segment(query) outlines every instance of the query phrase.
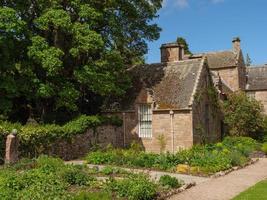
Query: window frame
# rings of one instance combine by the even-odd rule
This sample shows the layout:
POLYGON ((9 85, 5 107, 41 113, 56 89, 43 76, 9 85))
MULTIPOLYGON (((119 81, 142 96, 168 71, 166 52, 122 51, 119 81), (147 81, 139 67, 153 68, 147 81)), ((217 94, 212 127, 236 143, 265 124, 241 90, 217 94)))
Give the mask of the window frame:
POLYGON ((152 119, 153 121, 152 117, 153 115, 152 104, 144 103, 142 104, 138 104, 138 134, 139 138, 148 138, 148 139, 153 137, 152 128, 152 119), (143 120, 144 121, 141 121, 142 108, 145 112, 145 109, 143 108, 147 108, 147 116, 151 116, 149 117, 148 117, 147 121, 143 120), (147 122, 149 123, 147 124, 149 127, 145 129, 142 128, 142 122, 147 122), (143 130, 150 130, 145 133, 144 134, 143 130))

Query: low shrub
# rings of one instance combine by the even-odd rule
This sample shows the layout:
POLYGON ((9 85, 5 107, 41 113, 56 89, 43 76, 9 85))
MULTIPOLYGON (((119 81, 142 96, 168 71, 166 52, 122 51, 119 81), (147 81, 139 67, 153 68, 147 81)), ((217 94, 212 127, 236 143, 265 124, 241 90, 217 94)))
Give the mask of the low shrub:
POLYGON ((262 144, 261 150, 266 154, 267 154, 267 142, 266 142, 262 144))
POLYGON ((171 171, 175 169, 178 164, 187 164, 193 167, 197 167, 201 172, 208 173, 213 173, 224 170, 228 169, 233 166, 244 165, 248 160, 250 154, 255 150, 259 149, 259 145, 257 141, 247 137, 227 137, 221 142, 216 144, 202 145, 198 145, 194 146, 190 149, 180 151, 175 154, 166 153, 162 154, 145 153, 139 149, 135 150, 133 148, 127 149, 110 149, 106 151, 102 151, 90 152, 87 157, 88 163, 99 164, 106 164, 126 166, 131 167, 154 168, 158 169, 171 171))
POLYGON ((114 173, 114 168, 109 166, 105 167, 101 170, 102 173, 106 175, 110 175, 114 173))
MULTIPOLYGON (((18 172, 12 168, 8 168, 6 169, 2 169, 0 175, 0 199, 35 199, 39 200, 46 199, 67 199, 68 195, 67 195, 66 191, 68 184, 62 180, 60 176, 53 170, 48 173, 48 171, 41 168, 35 168, 24 171, 18 172)), ((57 169, 60 170, 61 168, 57 169)))
POLYGON ((128 178, 120 180, 117 180, 111 179, 108 186, 109 189, 116 192, 117 193, 119 197, 126 198, 130 200, 149 200, 153 199, 156 195, 157 191, 157 185, 149 179, 149 177, 143 174, 133 174, 128 177, 128 178))
POLYGON ((229 156, 231 160, 231 165, 234 166, 242 166, 249 160, 243 155, 241 154, 243 153, 236 151, 234 151, 230 153, 229 156))
POLYGON ((169 176, 170 175, 164 175, 160 177, 159 182, 162 186, 169 188, 178 188, 182 185, 182 181, 179 181, 177 178, 169 176))
POLYGON ((86 192, 82 192, 78 194, 73 196, 73 200, 108 200, 112 199, 112 195, 110 193, 106 192, 96 192, 92 193, 86 192))
POLYGON ((79 185, 77 186, 89 185, 91 181, 95 180, 95 178, 91 177, 87 174, 81 170, 73 166, 71 166, 62 173, 62 176, 66 182, 72 185, 79 185))

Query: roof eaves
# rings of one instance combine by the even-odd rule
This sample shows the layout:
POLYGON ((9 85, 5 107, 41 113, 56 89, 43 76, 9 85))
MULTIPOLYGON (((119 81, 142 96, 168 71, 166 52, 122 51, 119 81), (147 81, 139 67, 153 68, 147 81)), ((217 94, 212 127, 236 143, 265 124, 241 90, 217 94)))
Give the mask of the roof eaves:
POLYGON ((200 81, 201 74, 203 70, 205 62, 206 62, 206 57, 203 57, 200 64, 200 68, 198 72, 196 80, 194 86, 193 92, 192 92, 188 106, 189 107, 191 107, 193 103, 194 99, 194 97, 197 91, 197 87, 200 81))

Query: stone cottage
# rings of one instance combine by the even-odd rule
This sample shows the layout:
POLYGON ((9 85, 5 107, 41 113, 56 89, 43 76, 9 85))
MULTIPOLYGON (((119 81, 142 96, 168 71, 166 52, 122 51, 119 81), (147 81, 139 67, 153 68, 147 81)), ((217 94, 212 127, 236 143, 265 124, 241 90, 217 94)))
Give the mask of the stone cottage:
POLYGON ((143 146, 146 151, 157 153, 163 151, 175 152, 180 149, 188 148, 195 144, 206 142, 215 142, 220 140, 224 131, 223 118, 222 114, 218 106, 218 101, 226 99, 228 94, 239 90, 243 90, 265 103, 267 108, 267 68, 246 68, 242 53, 240 46, 240 38, 234 38, 232 42, 233 48, 230 50, 189 55, 184 54, 184 47, 176 43, 169 43, 161 45, 161 62, 154 64, 135 66, 128 70, 132 77, 133 85, 128 91, 124 98, 112 104, 112 108, 107 112, 110 114, 115 114, 119 116, 123 119, 123 137, 124 145, 128 145, 133 141, 137 141, 143 146))
POLYGON ((246 92, 249 97, 254 98, 262 103, 264 107, 264 113, 267 114, 267 65, 263 65, 259 66, 251 66, 247 67, 247 80, 246 89, 245 87, 246 92))

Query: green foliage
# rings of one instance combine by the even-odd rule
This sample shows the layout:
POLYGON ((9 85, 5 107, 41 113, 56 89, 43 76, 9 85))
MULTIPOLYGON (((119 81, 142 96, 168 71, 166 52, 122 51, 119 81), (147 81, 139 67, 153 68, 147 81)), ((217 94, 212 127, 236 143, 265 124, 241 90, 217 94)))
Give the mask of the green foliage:
MULTIPOLYGON (((35 168, 26 167, 28 170, 18 173, 14 170, 15 168, 10 168, 4 169, 0 171, 0 179, 2 180, 0 184, 0 198, 3 199, 67 199, 68 195, 65 191, 67 188, 67 183, 63 181, 58 172, 65 169, 65 166, 63 162, 57 159, 50 158, 46 157, 41 157, 34 161, 32 161, 36 163, 35 168)), ((22 170, 22 168, 18 168, 17 169, 22 170)), ((25 169, 24 165, 23 168, 25 169)))
POLYGON ((109 149, 105 151, 97 150, 99 151, 91 152, 87 155, 86 159, 88 163, 97 164, 101 164, 118 165, 131 167, 152 168, 171 171, 175 169, 178 164, 187 164, 193 167, 199 167, 202 172, 207 173, 214 173, 219 171, 228 169, 233 166, 241 166, 245 164, 249 159, 249 155, 254 151, 259 149, 259 145, 256 141, 251 138, 245 137, 226 137, 222 143, 203 145, 198 145, 194 146, 190 149, 180 151, 175 154, 166 153, 156 154, 150 153, 146 153, 140 150, 136 151, 132 149, 109 149))
POLYGON ((97 192, 91 193, 85 192, 81 192, 81 193, 73 197, 73 200, 108 200, 112 199, 112 195, 110 193, 104 192, 97 192))
POLYGON ((65 181, 66 179, 66 182, 72 185, 78 185, 80 186, 87 185, 94 180, 95 180, 94 178, 90 177, 84 172, 78 168, 71 166, 65 172, 64 170, 63 177, 65 181))
MULTIPOLYGON (((53 124, 35 125, 27 125, 23 126, 17 123, 15 124, 7 122, 0 122, 0 135, 0 139, 4 141, 6 133, 10 133, 12 129, 18 129, 18 134, 20 141, 20 150, 22 155, 26 156, 35 157, 41 154, 46 153, 52 143, 58 139, 70 139, 75 135, 84 133, 89 127, 93 129, 103 124, 112 124, 117 126, 121 125, 121 120, 115 117, 90 116, 82 115, 81 116, 61 126, 53 124)), ((4 150, 4 142, 2 142, 3 146, 1 146, 3 150, 0 156, 4 157, 3 156, 4 150)))
MULTIPOLYGON (((22 160, 17 164, 13 166, 4 166, 0 171, 0 199, 6 200, 37 199, 35 200, 49 199, 84 200, 91 199, 99 200, 106 199, 122 199, 119 197, 135 200, 147 200, 154 199, 157 192, 163 191, 159 185, 150 180, 148 176, 143 174, 136 174, 126 173, 120 176, 120 179, 116 179, 110 178, 109 181, 102 181, 97 179, 97 176, 104 176, 98 172, 100 171, 93 172, 85 165, 80 166, 70 165, 65 165, 63 161, 57 158, 53 158, 46 156, 40 156, 39 158, 31 160, 22 160)), ((116 172, 121 170, 113 168, 111 171, 116 172)))
POLYGON ((159 182, 162 186, 169 188, 179 188, 182 184, 182 182, 177 179, 177 178, 169 176, 170 175, 164 175, 160 177, 159 182))
POLYGON ((262 144, 261 150, 266 154, 267 154, 267 142, 266 142, 262 144))
POLYGON ((109 184, 109 189, 113 190, 111 191, 116 191, 119 197, 126 197, 130 200, 153 200, 156 195, 157 189, 157 185, 153 182, 149 180, 149 177, 143 174, 131 174, 128 179, 118 180, 111 180, 109 184))
POLYGON ((182 37, 177 37, 177 43, 181 45, 184 45, 185 54, 190 54, 191 55, 192 54, 189 48, 189 46, 186 40, 187 39, 185 39, 182 37))
POLYGON ((252 98, 248 98, 244 92, 239 92, 229 95, 228 101, 224 102, 223 106, 225 118, 225 123, 228 125, 229 129, 229 134, 233 136, 250 136, 256 138, 260 137, 259 136, 259 132, 262 131, 263 125, 263 121, 262 106, 259 102, 252 98))
POLYGON ((55 0, 47 2, 42 0, 30 1, 19 3, 15 0, 0 1, 0 61, 1 65, 0 72, 0 95, 0 111, 1 115, 11 120, 24 122, 29 116, 29 106, 37 120, 43 121, 52 114, 56 115, 62 112, 66 114, 73 112, 88 114, 99 110, 102 102, 107 97, 123 95, 130 84, 130 79, 125 71, 129 66, 142 60, 147 51, 147 41, 152 41, 159 38, 160 29, 154 22, 158 11, 162 5, 162 0, 144 1, 133 1, 129 0, 123 1, 76 0, 66 1, 55 0))

